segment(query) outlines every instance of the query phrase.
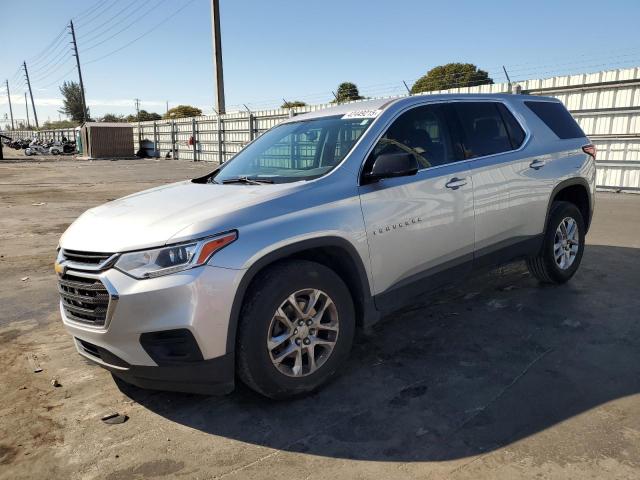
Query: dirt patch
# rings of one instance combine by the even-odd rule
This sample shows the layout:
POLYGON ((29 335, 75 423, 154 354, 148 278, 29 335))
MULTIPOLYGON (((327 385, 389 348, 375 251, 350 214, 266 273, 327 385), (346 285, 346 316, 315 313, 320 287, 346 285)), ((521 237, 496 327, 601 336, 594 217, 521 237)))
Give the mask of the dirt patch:
POLYGON ((331 480, 346 478, 465 478, 498 480, 517 478, 637 478, 640 455, 640 358, 640 337, 637 324, 640 253, 637 228, 640 223, 640 196, 600 195, 592 229, 582 268, 569 285, 541 289, 520 266, 482 277, 407 307, 358 339, 348 363, 332 383, 309 397, 287 402, 270 402, 240 387, 230 397, 214 398, 142 390, 113 382, 109 373, 80 357, 60 322, 55 277, 51 269, 60 232, 82 212, 105 201, 158 185, 197 176, 212 170, 212 165, 175 161, 91 162, 26 160, 0 165, 0 176, 16 184, 1 186, 0 221, 0 479, 62 478, 66 479, 237 478, 308 478, 331 480), (114 410, 130 418, 122 425, 105 425, 99 418, 114 410), (36 357, 43 371, 34 373, 26 356, 36 357), (77 187, 94 181, 102 182, 92 187, 77 187), (62 386, 51 386, 54 376, 62 386))
POLYGON ((161 477, 178 473, 184 468, 184 462, 178 462, 168 459, 160 460, 145 462, 136 466, 112 472, 106 476, 106 480, 121 480, 151 478, 161 477))
POLYGON ((11 447, 0 443, 0 465, 6 465, 12 462, 12 461, 17 455, 17 450, 15 447, 11 447))

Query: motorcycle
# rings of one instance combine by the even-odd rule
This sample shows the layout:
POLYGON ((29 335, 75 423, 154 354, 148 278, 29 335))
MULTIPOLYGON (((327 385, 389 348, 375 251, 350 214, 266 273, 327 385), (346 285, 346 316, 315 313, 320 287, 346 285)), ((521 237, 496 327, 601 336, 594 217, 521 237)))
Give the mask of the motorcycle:
POLYGON ((34 139, 34 140, 30 142, 28 147, 24 151, 26 156, 39 155, 45 155, 49 154, 49 147, 44 145, 38 140, 34 139))
POLYGON ((64 138, 62 142, 58 141, 53 142, 49 148, 49 152, 51 155, 70 154, 76 153, 76 146, 75 142, 71 142, 65 139, 64 138))

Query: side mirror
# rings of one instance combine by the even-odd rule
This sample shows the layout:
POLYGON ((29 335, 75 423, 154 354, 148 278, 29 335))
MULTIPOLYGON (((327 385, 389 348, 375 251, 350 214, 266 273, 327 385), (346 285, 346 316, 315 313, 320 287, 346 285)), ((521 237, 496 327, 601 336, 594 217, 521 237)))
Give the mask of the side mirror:
POLYGON ((406 152, 393 153, 382 154, 377 157, 370 172, 365 177, 371 181, 376 181, 385 178, 389 178, 415 175, 419 169, 419 165, 414 155, 406 152))

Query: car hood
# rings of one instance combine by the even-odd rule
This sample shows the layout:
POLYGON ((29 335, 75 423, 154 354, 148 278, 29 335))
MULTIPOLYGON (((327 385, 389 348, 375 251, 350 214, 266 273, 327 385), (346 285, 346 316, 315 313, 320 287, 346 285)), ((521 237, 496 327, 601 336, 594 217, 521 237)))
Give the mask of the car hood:
POLYGON ((118 199, 88 210, 69 227, 60 240, 60 247, 67 249, 98 252, 120 252, 159 246, 240 227, 234 224, 234 214, 247 208, 279 197, 301 187, 301 182, 280 184, 265 184, 257 185, 235 184, 231 185, 201 184, 186 181, 154 188, 118 199))

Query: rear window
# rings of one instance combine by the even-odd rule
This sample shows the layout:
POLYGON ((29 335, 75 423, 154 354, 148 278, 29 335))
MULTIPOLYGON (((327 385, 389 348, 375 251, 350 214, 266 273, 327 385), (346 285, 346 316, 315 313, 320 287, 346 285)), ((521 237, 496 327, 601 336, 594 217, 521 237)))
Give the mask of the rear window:
POLYGON ((525 105, 537 115, 560 139, 568 139, 585 137, 585 134, 571 115, 561 103, 537 101, 525 101, 525 105))

